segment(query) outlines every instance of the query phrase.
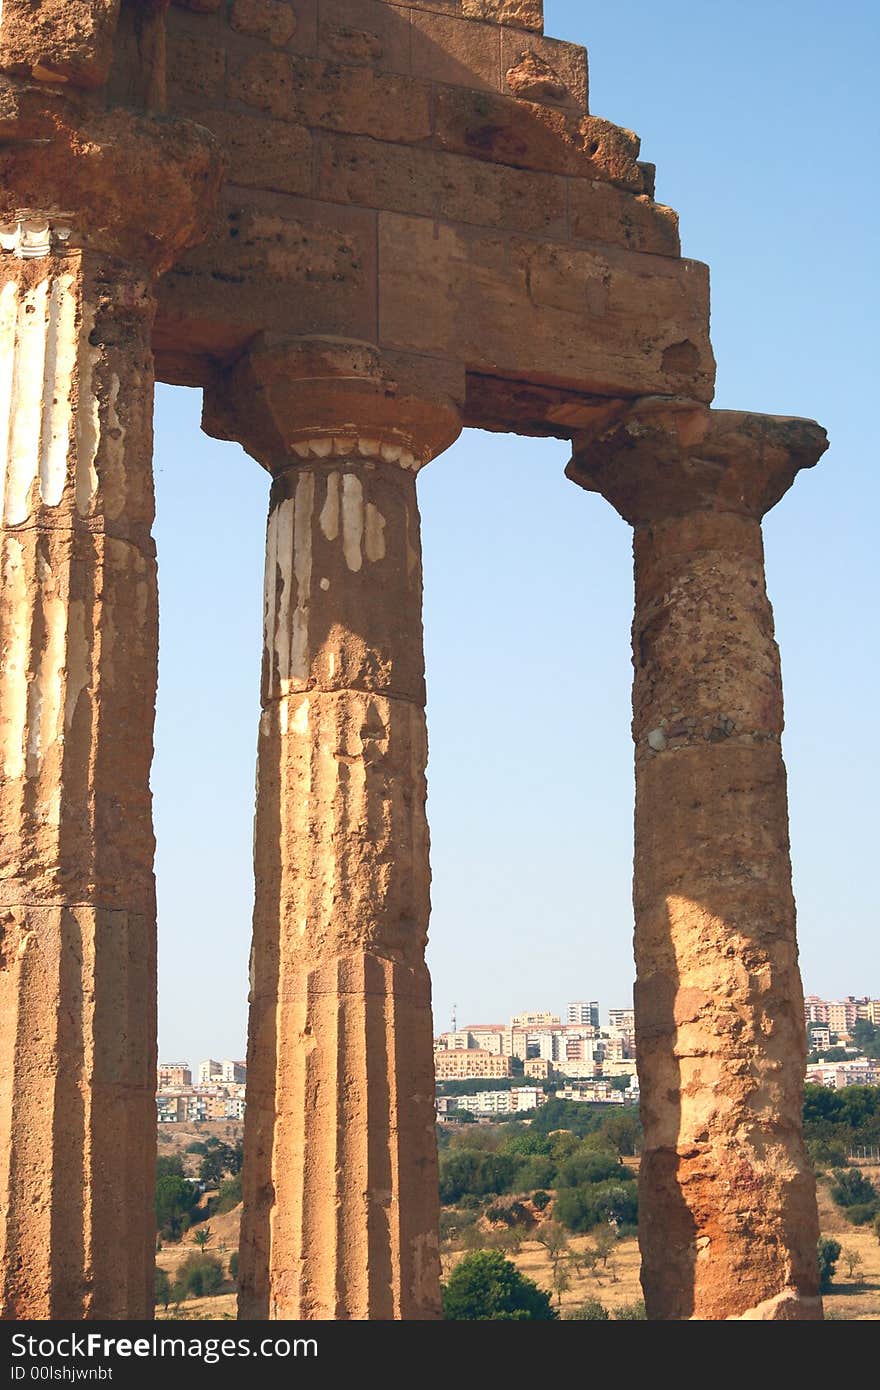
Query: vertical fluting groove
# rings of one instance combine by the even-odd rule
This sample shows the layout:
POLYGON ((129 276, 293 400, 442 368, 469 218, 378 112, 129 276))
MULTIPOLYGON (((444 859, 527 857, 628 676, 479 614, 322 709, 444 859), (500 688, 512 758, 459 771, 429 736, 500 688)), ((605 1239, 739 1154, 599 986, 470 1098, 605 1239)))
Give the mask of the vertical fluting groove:
POLYGON ((3 451, 2 587, 0 594, 0 758, 2 765, 0 908, 8 968, 0 972, 2 1074, 12 1097, 3 1117, 10 1156, 3 1193, 3 1318, 146 1317, 152 1310, 155 1113, 155 950, 149 776, 156 669, 156 608, 150 461, 153 380, 149 344, 154 302, 138 277, 103 269, 97 258, 79 253, 23 267, 6 261, 0 299, 0 447, 3 451))
POLYGON ((256 1210, 245 1213, 241 1313, 267 1267, 271 1316, 345 1320, 438 1316, 436 1165, 433 1125, 424 1125, 424 1102, 433 1108, 430 1011, 423 960, 428 910, 424 769, 424 690, 414 477, 376 458, 329 459, 292 468, 275 479, 270 507, 264 591, 263 704, 255 858, 254 985, 249 1028, 253 1094, 274 1096, 275 1116, 265 1241, 258 1240, 261 1194, 255 1166, 263 1162, 254 1122, 246 1130, 246 1191, 256 1210), (272 1007, 277 1042, 271 1075, 256 1045, 272 1007), (421 1122, 407 1125, 399 1112, 418 1094, 421 1122), (273 938, 281 949, 277 970, 272 965, 273 938), (419 1060, 414 1070, 408 1056, 414 1041, 419 1060))

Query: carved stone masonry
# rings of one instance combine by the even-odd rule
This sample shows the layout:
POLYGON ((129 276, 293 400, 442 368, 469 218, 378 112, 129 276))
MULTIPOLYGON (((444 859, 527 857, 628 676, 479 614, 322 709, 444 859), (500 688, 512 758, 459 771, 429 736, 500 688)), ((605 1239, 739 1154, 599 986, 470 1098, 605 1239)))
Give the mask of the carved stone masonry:
POLYGON ((353 343, 259 343, 206 401, 206 430, 239 440, 274 475, 267 534, 264 648, 255 841, 256 900, 252 951, 239 1313, 251 1318, 413 1319, 439 1317, 438 1211, 430 986, 424 959, 429 909, 425 704, 417 470, 456 439, 461 382, 353 343))
POLYGON ((605 496, 634 528, 635 580, 633 731, 636 772, 635 916, 637 1052, 645 1136, 640 1175, 642 1278, 649 1318, 821 1318, 816 1255, 818 1233, 813 1172, 801 1139, 801 1108, 806 1046, 791 883, 785 774, 780 745, 783 723, 779 659, 765 586, 761 517, 787 490, 799 469, 814 465, 828 445, 823 429, 809 421, 709 410, 692 402, 646 399, 597 436, 577 442, 568 476, 605 496))
POLYGON ((542 0, 234 0, 1 0, 0 46, 0 1315, 9 1318, 143 1318, 152 1310, 156 976, 149 771, 156 678, 157 607, 150 458, 154 355, 162 381, 205 388, 207 432, 239 441, 273 475, 267 544, 240 1293, 244 1317, 433 1318, 440 1314, 430 987, 424 961, 429 885, 417 472, 469 426, 576 440, 572 477, 608 498, 635 528, 636 949, 639 1062, 646 1145, 641 1174, 643 1278, 651 1318, 818 1318, 815 1194, 799 1131, 804 1040, 788 850, 779 665, 764 582, 760 517, 826 446, 814 424, 714 411, 707 267, 681 257, 676 213, 654 200, 654 166, 641 160, 639 136, 590 112, 586 50, 544 36, 542 0))
POLYGON ((157 661, 157 608, 151 463, 153 279, 195 235, 217 184, 217 165, 208 133, 127 113, 87 109, 29 83, 4 80, 0 96, 7 147, 0 218, 0 474, 3 488, 0 545, 0 769, 4 783, 0 827, 0 1018, 0 1308, 5 1318, 147 1317, 152 1311, 155 1159, 155 904, 149 779, 157 661))

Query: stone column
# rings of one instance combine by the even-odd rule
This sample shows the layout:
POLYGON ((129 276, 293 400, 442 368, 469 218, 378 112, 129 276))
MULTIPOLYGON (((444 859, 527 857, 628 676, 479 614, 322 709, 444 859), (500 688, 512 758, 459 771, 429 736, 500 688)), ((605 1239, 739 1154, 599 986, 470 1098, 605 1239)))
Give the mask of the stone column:
POLYGON ((208 431, 237 439, 274 474, 267 537, 265 624, 255 843, 256 899, 252 953, 239 1315, 246 1318, 423 1319, 439 1317, 438 1208, 430 983, 424 960, 429 910, 425 705, 417 471, 458 437, 457 407, 437 374, 354 345, 304 343, 258 347, 208 403, 208 431))
POLYGON ((150 336, 154 313, 153 278, 201 226, 216 182, 208 134, 117 112, 88 112, 30 85, 8 83, 2 91, 5 132, 11 139, 0 208, 0 476, 0 773, 0 1314, 10 1319, 142 1318, 152 1316, 155 1233, 155 904, 149 779, 156 679, 157 611, 151 463, 153 376, 150 336))
POLYGON ((814 1179, 802 1142, 801 1113, 806 1047, 791 881, 785 772, 780 745, 783 715, 779 658, 765 586, 761 517, 788 489, 799 468, 813 466, 828 445, 823 431, 811 421, 716 411, 689 402, 647 399, 636 403, 619 422, 577 445, 568 475, 587 489, 601 492, 634 528, 635 582, 633 730, 636 774, 635 867, 636 1032, 644 1139, 640 1178, 640 1242, 649 1319, 820 1319, 816 1250, 818 1231, 814 1179))

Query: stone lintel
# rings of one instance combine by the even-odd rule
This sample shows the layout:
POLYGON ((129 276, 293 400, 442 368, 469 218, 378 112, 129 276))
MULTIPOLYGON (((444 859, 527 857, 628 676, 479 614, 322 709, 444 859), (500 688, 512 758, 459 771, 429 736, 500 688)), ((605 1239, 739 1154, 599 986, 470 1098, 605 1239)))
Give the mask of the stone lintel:
POLYGON ((208 131, 189 121, 148 116, 119 108, 104 110, 84 106, 58 89, 0 76, 0 143, 3 147, 3 177, 0 192, 0 231, 13 238, 23 218, 47 223, 50 231, 62 232, 68 249, 84 248, 162 273, 185 248, 194 246, 206 233, 219 191, 222 168, 215 141, 208 131))
POLYGON ((5 0, 0 7, 0 70, 27 75, 45 83, 65 87, 91 89, 103 86, 109 73, 121 0, 39 0, 5 0))
POLYGON ((213 437, 236 440, 273 475, 306 460, 358 456, 380 458, 415 470, 450 446, 461 430, 460 410, 464 395, 464 372, 448 363, 398 352, 383 352, 368 343, 330 339, 292 339, 264 333, 254 343, 247 353, 205 390, 202 428, 213 437))
POLYGON ((828 447, 826 431, 813 420, 714 409, 693 400, 649 396, 636 401, 608 427, 575 436, 573 457, 566 470, 567 476, 587 490, 600 492, 631 525, 640 526, 693 511, 733 512, 760 518, 784 496, 799 470, 814 466, 828 447))

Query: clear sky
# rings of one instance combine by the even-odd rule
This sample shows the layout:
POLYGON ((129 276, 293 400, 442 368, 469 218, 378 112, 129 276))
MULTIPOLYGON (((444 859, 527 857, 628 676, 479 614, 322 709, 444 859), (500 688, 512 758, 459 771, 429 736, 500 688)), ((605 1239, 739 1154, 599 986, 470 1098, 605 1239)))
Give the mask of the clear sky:
MULTIPOLYGON (((878 751, 877 417, 878 213, 876 58, 880 26, 876 4, 744 0, 736 6, 632 0, 626 6, 545 0, 546 32, 588 46, 592 111, 640 133, 643 157, 658 165, 657 196, 680 212, 684 253, 711 264, 718 406, 816 417, 828 428, 833 446, 815 471, 803 475, 766 522, 768 577, 783 659, 794 868, 806 991, 880 994, 876 887, 878 751)), ((632 758, 629 731, 631 580, 630 532, 606 503, 564 480, 565 445, 471 432, 422 474, 433 885, 430 958, 438 1030, 457 1003, 459 1022, 500 1020, 520 1008, 560 1008, 570 998, 599 998, 603 1010, 631 1001, 632 758)), ((160 1051, 164 1058, 244 1056, 252 879, 251 850, 267 476, 237 448, 199 433, 200 394, 162 387, 157 394, 157 491, 161 597, 161 668, 154 775, 160 946, 160 1051)))

